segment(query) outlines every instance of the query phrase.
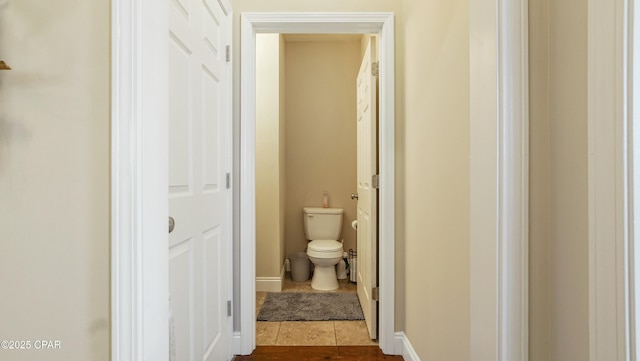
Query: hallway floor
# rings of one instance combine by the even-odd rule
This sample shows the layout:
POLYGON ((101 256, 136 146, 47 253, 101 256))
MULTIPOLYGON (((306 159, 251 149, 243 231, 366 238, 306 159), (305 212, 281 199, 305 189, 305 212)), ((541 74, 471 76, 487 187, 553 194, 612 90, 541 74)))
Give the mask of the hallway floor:
MULTIPOLYGON (((256 322, 256 346, 262 346, 376 346, 377 342, 370 338, 364 321, 297 321, 293 322, 256 322)), ((287 272, 282 292, 324 292, 311 289, 311 280, 304 282, 293 282, 287 272)), ((331 292, 356 292, 356 285, 345 280, 339 280, 339 289, 331 292)), ((256 315, 258 314, 266 296, 266 292, 256 292, 256 315)))
POLYGON ((352 361, 362 361, 369 360, 373 361, 382 360, 394 360, 399 361, 403 360, 403 356, 398 356, 384 355, 377 346, 318 346, 314 347, 304 346, 258 346, 252 354, 247 356, 235 356, 234 361, 314 361, 329 360, 352 361))

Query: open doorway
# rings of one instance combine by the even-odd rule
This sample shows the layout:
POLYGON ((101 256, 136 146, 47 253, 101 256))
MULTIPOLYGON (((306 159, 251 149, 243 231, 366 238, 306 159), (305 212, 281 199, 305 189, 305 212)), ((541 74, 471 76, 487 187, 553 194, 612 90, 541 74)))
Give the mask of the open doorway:
MULTIPOLYGON (((355 224, 360 217, 366 223, 373 217, 365 217, 357 193, 363 193, 363 201, 371 199, 360 186, 359 177, 366 181, 376 172, 376 98, 375 75, 370 71, 377 58, 376 37, 368 34, 256 34, 256 292, 257 308, 256 345, 376 345, 376 314, 365 285, 376 280, 375 263, 357 263, 357 252, 355 224), (328 216, 335 220, 337 233, 329 244, 338 248, 337 257, 331 256, 331 285, 318 285, 322 273, 314 266, 318 260, 307 257, 307 245, 313 248, 302 221, 317 219, 323 215, 303 217, 303 208, 324 207, 327 212, 339 212, 338 216, 328 216), (327 303, 327 312, 319 315, 315 309, 308 313, 293 307, 301 298, 327 303), (334 267, 341 261, 349 265, 349 279, 346 271, 335 273, 334 267), (365 124, 374 130, 365 133, 364 120, 368 116, 374 120, 365 124), (290 256, 295 256, 292 267, 296 267, 293 277, 288 262, 290 256), (369 266, 371 275, 363 278, 362 266, 369 266), (367 86, 372 94, 368 99, 364 96, 367 86), (355 307, 340 307, 348 303, 355 307), (365 169, 366 163, 375 165, 365 169)), ((376 236, 375 230, 360 233, 360 242, 365 242, 364 236, 376 236)), ((368 227, 375 227, 375 216, 368 227)))
POLYGON ((256 197, 255 160, 256 113, 255 102, 255 75, 256 54, 255 35, 259 33, 312 34, 377 34, 380 39, 380 56, 379 67, 380 85, 379 134, 380 154, 379 163, 380 201, 379 205, 381 221, 379 227, 380 253, 386 254, 385 258, 380 260, 379 268, 380 280, 379 344, 383 351, 390 354, 394 352, 394 271, 394 144, 394 77, 393 14, 387 13, 339 14, 283 14, 281 18, 272 14, 245 13, 242 17, 242 70, 242 96, 240 128, 240 192, 243 196, 240 201, 240 264, 243 272, 241 276, 240 304, 242 316, 240 328, 242 352, 250 352, 255 346, 255 294, 256 230, 255 201, 256 197))

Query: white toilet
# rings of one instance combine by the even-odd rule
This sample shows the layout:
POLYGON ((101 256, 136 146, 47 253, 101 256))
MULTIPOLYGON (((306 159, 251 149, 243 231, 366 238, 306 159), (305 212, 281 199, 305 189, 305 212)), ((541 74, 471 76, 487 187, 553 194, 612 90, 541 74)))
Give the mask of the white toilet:
POLYGON ((303 207, 304 217, 304 228, 306 240, 310 240, 307 247, 307 254, 314 265, 314 271, 311 284, 312 288, 318 290, 334 290, 339 288, 335 267, 342 257, 343 253, 343 248, 342 243, 338 241, 341 233, 343 215, 344 211, 340 208, 323 208, 303 207))

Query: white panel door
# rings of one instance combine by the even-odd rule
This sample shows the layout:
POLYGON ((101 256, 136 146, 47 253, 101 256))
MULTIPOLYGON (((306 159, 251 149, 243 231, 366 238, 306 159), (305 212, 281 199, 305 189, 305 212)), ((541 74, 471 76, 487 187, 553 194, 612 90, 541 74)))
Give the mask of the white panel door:
POLYGON ((357 182, 358 196, 357 217, 358 221, 357 244, 358 259, 357 266, 357 291, 371 339, 377 338, 377 302, 372 299, 372 289, 377 286, 377 191, 372 185, 372 176, 377 174, 377 149, 376 130, 377 126, 376 95, 376 78, 373 74, 372 69, 376 52, 374 41, 370 37, 357 78, 357 182))
POLYGON ((174 348, 177 361, 217 361, 230 359, 230 318, 227 314, 227 301, 231 299, 231 192, 227 185, 227 174, 231 168, 231 65, 226 60, 226 46, 231 43, 231 23, 230 10, 226 1, 206 0, 170 0, 169 32, 170 53, 169 142, 169 214, 175 221, 175 229, 169 234, 169 286, 174 324, 174 348))

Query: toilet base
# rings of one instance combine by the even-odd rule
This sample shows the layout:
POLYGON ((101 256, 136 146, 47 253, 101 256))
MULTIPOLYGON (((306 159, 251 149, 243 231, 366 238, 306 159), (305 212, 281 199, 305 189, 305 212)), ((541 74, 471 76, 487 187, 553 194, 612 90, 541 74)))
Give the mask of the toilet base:
POLYGON ((311 283, 311 287, 316 290, 320 290, 325 291, 335 290, 339 288, 339 286, 335 269, 335 266, 321 266, 315 265, 315 267, 311 283))

